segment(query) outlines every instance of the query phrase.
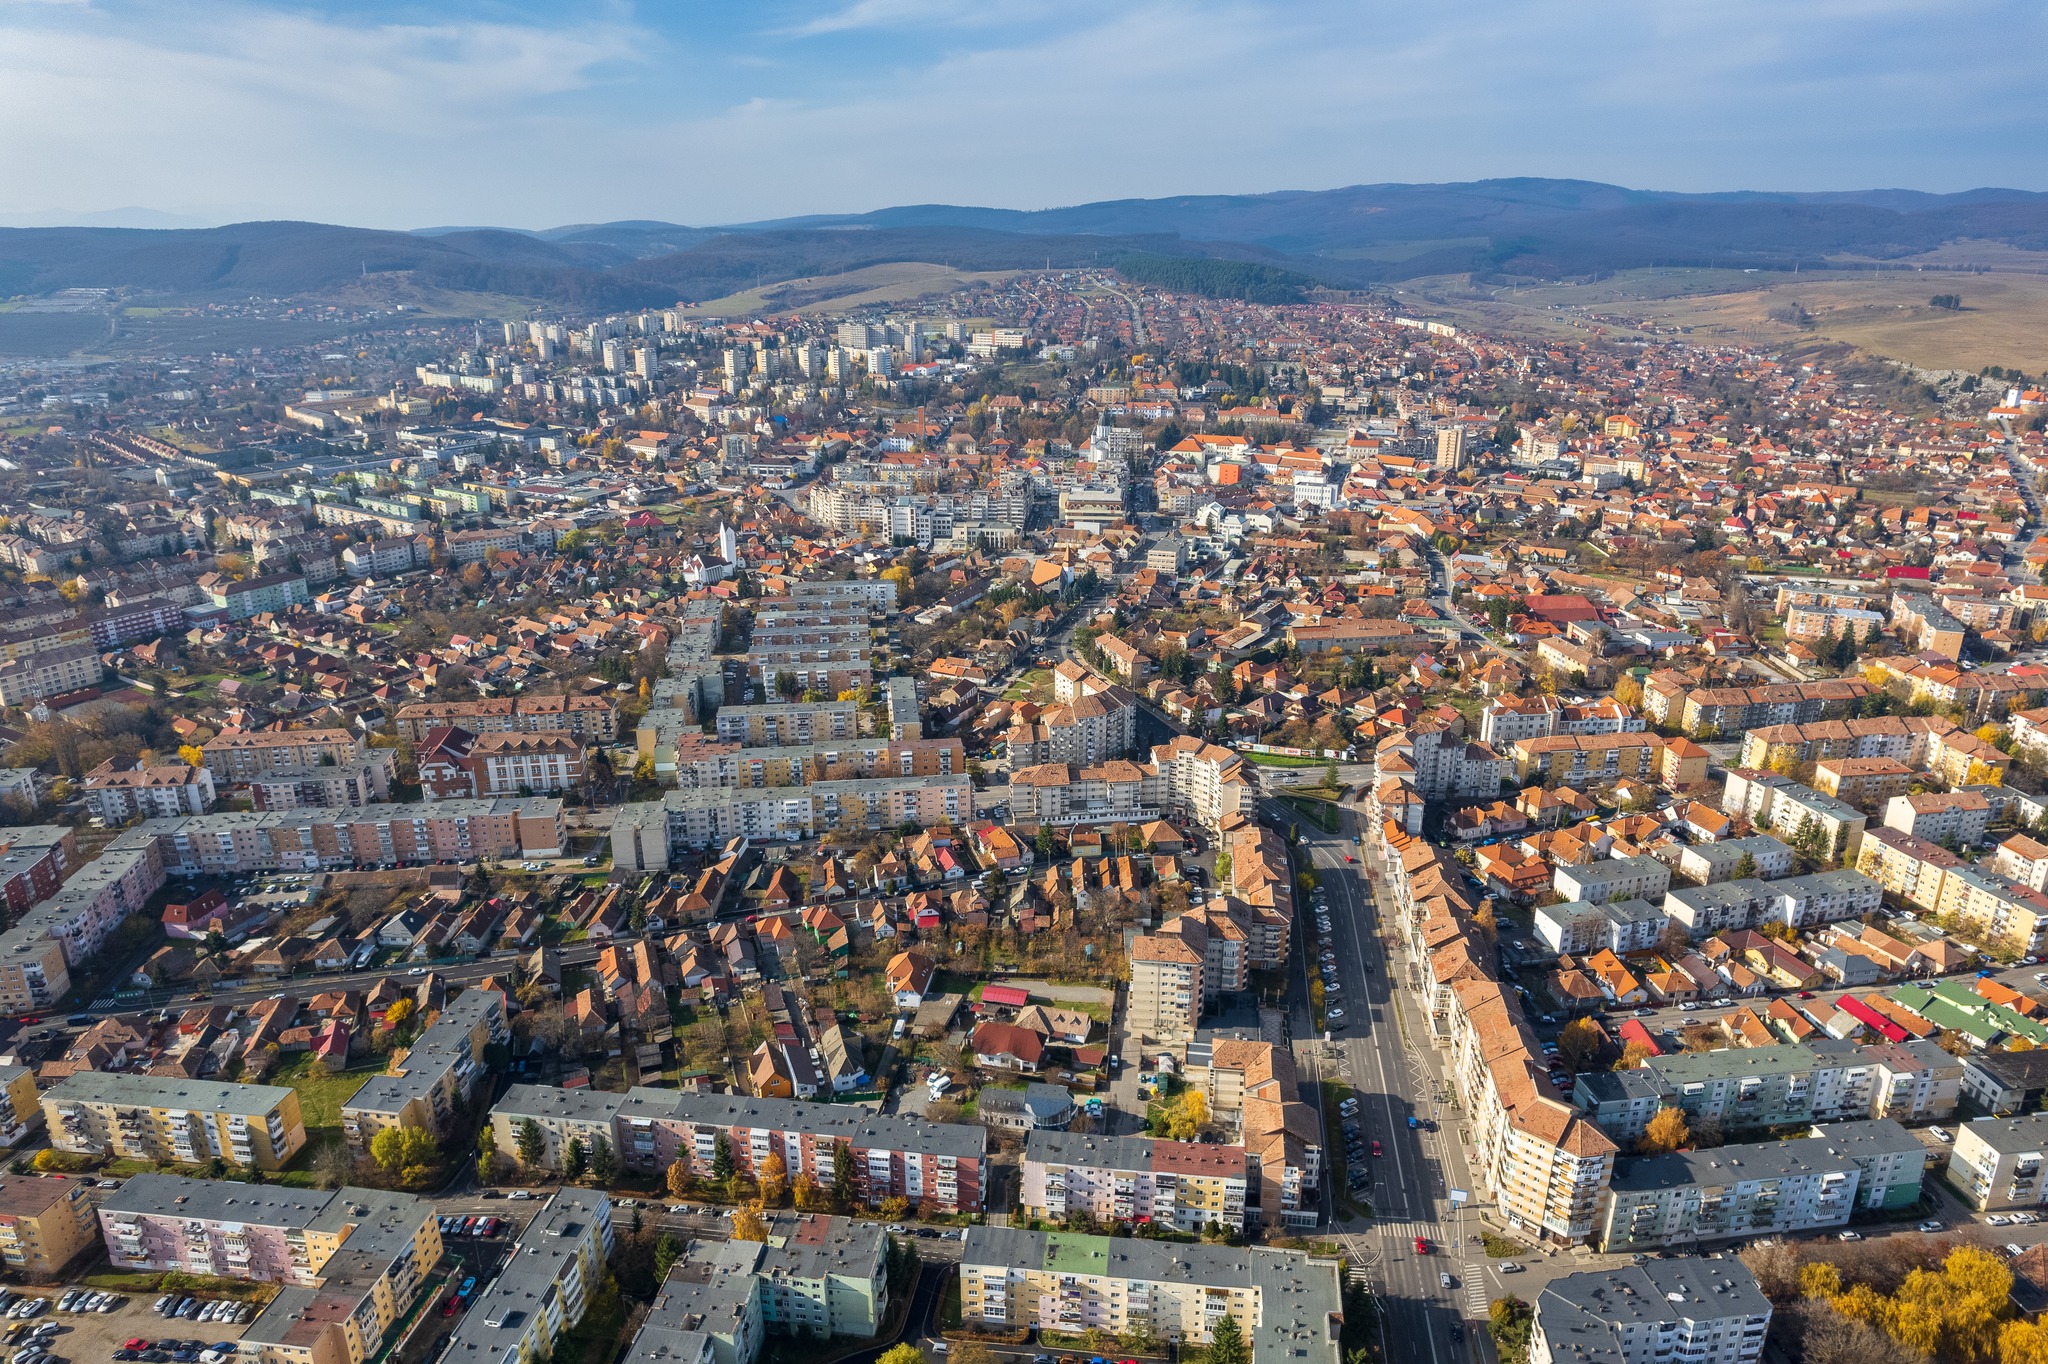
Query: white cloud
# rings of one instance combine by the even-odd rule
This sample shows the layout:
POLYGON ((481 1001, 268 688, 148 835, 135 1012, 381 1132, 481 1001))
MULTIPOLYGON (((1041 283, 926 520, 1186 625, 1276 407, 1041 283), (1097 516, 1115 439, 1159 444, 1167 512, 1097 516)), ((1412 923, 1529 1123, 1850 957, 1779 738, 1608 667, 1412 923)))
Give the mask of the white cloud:
POLYGON ((138 14, 71 3, 0 3, 0 179, 16 212, 134 204, 211 218, 290 216, 388 226, 460 221, 532 226, 639 216, 702 223, 937 201, 1026 208, 1112 198, 1522 175, 1586 177, 1655 188, 2031 185, 2044 177, 2023 152, 2047 133, 2027 58, 2048 34, 2048 12, 1994 0, 1959 7, 1906 0, 1727 1, 1703 8, 1604 0, 1480 0, 1452 11, 1380 0, 1183 0, 1106 6, 1063 0, 992 6, 944 0, 850 0, 822 15, 753 17, 753 31, 722 29, 750 11, 611 7, 523 22, 494 6, 487 18, 405 23, 329 18, 249 4, 138 14))

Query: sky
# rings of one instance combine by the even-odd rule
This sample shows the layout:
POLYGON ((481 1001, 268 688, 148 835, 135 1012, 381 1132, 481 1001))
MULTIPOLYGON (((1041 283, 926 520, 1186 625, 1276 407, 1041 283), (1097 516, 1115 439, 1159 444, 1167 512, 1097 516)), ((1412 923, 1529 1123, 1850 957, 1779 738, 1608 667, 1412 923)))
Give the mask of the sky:
POLYGON ((2048 5, 1984 0, 1471 0, 1450 4, 1356 0, 811 0, 441 0, 431 5, 362 0, 0 0, 0 223, 180 226, 283 217, 391 228, 484 224, 528 228, 631 218, 707 225, 935 202, 1036 209, 1105 199, 1550 175, 1680 191, 2008 187, 2048 191, 2048 110, 2036 68, 2048 31, 2048 5))

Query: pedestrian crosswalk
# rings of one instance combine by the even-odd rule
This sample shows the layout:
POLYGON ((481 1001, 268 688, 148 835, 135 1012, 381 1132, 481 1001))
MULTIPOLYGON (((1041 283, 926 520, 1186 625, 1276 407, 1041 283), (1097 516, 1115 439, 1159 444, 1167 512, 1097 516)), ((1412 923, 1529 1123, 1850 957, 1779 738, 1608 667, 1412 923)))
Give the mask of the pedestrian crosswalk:
POLYGON ((1430 1243, 1433 1249, 1441 1249, 1444 1243, 1441 1224, 1433 1220, 1385 1220, 1377 1224, 1380 1231, 1394 1241, 1411 1244, 1416 1237, 1422 1237, 1430 1243))
POLYGON ((1488 1290, 1483 1278, 1485 1268, 1483 1263, 1471 1267, 1469 1272, 1464 1276, 1464 1309, 1467 1316, 1474 1319, 1483 1319, 1488 1315, 1489 1307, 1488 1290))

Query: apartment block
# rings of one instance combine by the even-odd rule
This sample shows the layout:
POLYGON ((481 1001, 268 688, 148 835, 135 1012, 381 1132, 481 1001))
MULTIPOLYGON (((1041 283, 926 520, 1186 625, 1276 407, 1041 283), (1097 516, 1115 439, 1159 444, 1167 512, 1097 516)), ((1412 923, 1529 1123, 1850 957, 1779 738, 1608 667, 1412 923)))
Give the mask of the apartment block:
POLYGON ((2043 1178, 2044 1164, 2048 1164, 2048 1114, 2037 1113, 2008 1117, 1982 1117, 1958 1124, 1944 1177, 1954 1193, 1976 1212, 2037 1208, 2048 1201, 2048 1179, 2043 1178))
POLYGON ((443 1364, 518 1364, 551 1356, 558 1342, 583 1319, 592 1294, 605 1277, 606 1259, 616 1242, 610 1200, 600 1192, 565 1187, 554 1194, 528 1224, 500 1273, 469 1306, 441 1357, 443 1364))
POLYGON ((32 1279, 53 1279, 98 1240, 98 1221, 86 1188, 78 1181, 15 1175, 0 1175, 0 1262, 16 1275, 32 1279))
POLYGON ((753 1364, 770 1331, 819 1339, 833 1336, 868 1337, 877 1334, 888 1313, 887 1236, 878 1224, 850 1219, 785 1213, 768 1217, 767 1241, 694 1242, 661 1286, 626 1354, 624 1364, 753 1364))
POLYGON ((1575 1077, 1572 1100, 1576 1106, 1586 1111, 1600 1130, 1616 1142, 1634 1142, 1644 1134, 1649 1121, 1664 1104, 1656 1079, 1647 1071, 1638 1068, 1620 1071, 1585 1071, 1575 1077))
POLYGON ((213 775, 205 767, 193 768, 182 763, 143 765, 110 758, 87 773, 82 783, 82 794, 93 815, 111 825, 123 824, 131 818, 205 814, 216 803, 213 775))
POLYGON ((557 1168, 569 1137, 606 1132, 627 1168, 653 1172, 681 1163, 708 1178, 722 1136, 735 1167, 748 1177, 772 1149, 782 1155, 790 1179, 807 1172, 823 1184, 831 1184, 842 1150, 864 1203, 871 1207, 894 1195, 930 1209, 948 1212, 980 1211, 984 1192, 985 1130, 978 1126, 930 1123, 916 1117, 877 1115, 861 1109, 784 1099, 635 1088, 624 1095, 515 1084, 499 1101, 491 1115, 499 1151, 516 1151, 519 1128, 531 1119, 544 1135, 546 1167, 557 1168))
POLYGON ((1127 755, 1136 743, 1138 707, 1135 697, 1122 687, 1104 684, 1079 693, 1073 700, 1048 707, 1030 721, 1017 720, 1006 735, 1007 752, 1013 768, 1042 763, 1093 764, 1127 755))
POLYGON ((1960 732, 1952 721, 1940 716, 1914 717, 1889 716, 1760 726, 1745 731, 1738 761, 1742 768, 1767 769, 1776 764, 1799 765, 1837 759, 1890 758, 1915 771, 1932 766, 1929 743, 1940 735, 1960 732))
POLYGON ((388 1127, 410 1127, 444 1135, 472 1095, 478 1080, 486 1074, 483 1055, 488 1044, 507 1041, 505 996, 494 989, 470 988, 455 997, 398 1062, 365 1082, 341 1107, 342 1126, 351 1151, 365 1155, 376 1133, 388 1127))
POLYGON ((721 706, 714 720, 717 740, 755 746, 780 746, 854 740, 859 737, 857 707, 853 701, 832 701, 809 703, 771 703, 721 706))
POLYGON ((414 743, 422 743, 434 728, 457 727, 475 735, 503 732, 563 733, 584 743, 606 742, 617 737, 618 707, 608 695, 520 696, 456 702, 417 702, 400 707, 395 717, 401 736, 414 743))
POLYGON ((1568 900, 1600 905, 1613 901, 1637 899, 1646 900, 1662 897, 1670 887, 1671 871, 1663 862, 1646 855, 1599 860, 1576 866, 1558 866, 1553 877, 1554 889, 1568 900))
POLYGON ((361 1364, 416 1301, 443 1252, 435 1211, 430 1202, 410 1195, 348 1186, 332 1192, 142 1173, 100 1201, 97 1223, 113 1266, 140 1272, 175 1272, 275 1283, 287 1286, 245 1334, 245 1343, 261 1347, 266 1364, 361 1364), (331 1324, 348 1339, 313 1348, 331 1324))
POLYGON ((1766 1234, 1797 1234, 1846 1225, 1858 1204, 1859 1166, 1822 1137, 1744 1144, 1617 1160, 1597 1238, 1604 1253, 1621 1254, 1766 1234))
POLYGON ((1136 937, 1128 953, 1130 976, 1126 1025, 1140 1036, 1161 1039, 1183 1037, 1193 1032, 1200 1018, 1205 992, 1205 954, 1179 937, 1153 934, 1136 937))
POLYGON ((254 731, 226 730, 204 744, 205 765, 217 782, 240 785, 266 773, 288 771, 330 763, 341 764, 355 760, 365 747, 364 740, 345 728, 276 731, 254 731))
POLYGON ((355 808, 388 801, 395 772, 395 753, 388 749, 369 749, 356 761, 340 764, 271 772, 249 779, 247 786, 256 811, 355 808))
POLYGON ((1710 885, 1744 876, 1753 876, 1768 880, 1786 875, 1791 870, 1793 854, 1787 845, 1772 836, 1760 835, 1688 845, 1681 851, 1676 868, 1679 875, 1697 884, 1710 885))
POLYGON ((1892 797, 1906 793, 1915 770, 1903 762, 1891 757, 1827 758, 1815 764, 1813 782, 1815 789, 1865 811, 1881 810, 1892 797))
POLYGON ((1249 815, 1253 805, 1253 789, 1238 753, 1185 735, 1151 749, 1151 765, 1158 774, 1160 803, 1184 813, 1211 829, 1218 829, 1230 815, 1249 815))
POLYGON ((266 1171, 281 1170, 307 1142, 296 1091, 289 1088, 115 1072, 79 1071, 59 1081, 42 1094, 42 1107, 52 1146, 73 1153, 200 1165, 218 1157, 235 1166, 266 1171))
POLYGON ((1422 962, 1428 1032, 1432 1042, 1447 1049, 1447 1070, 1462 1105, 1472 1117, 1471 1165, 1477 1182, 1496 1200, 1502 1219, 1513 1228, 1552 1244, 1576 1244, 1593 1234, 1597 1202, 1618 1148, 1578 1108, 1553 1092, 1545 1078, 1538 1045, 1515 994, 1489 973, 1487 954, 1473 936, 1477 904, 1448 850, 1414 840, 1385 849, 1399 861, 1394 893, 1402 932, 1422 962))
POLYGON ((1552 953, 1582 955, 1606 949, 1620 956, 1652 950, 1670 922, 1667 914, 1644 899, 1632 897, 1595 904, 1581 900, 1535 908, 1533 933, 1552 953))
POLYGON ((1994 943, 2012 943, 2032 955, 2048 945, 2048 894, 1980 866, 1959 865, 1946 869, 1935 908, 1938 913, 1951 916, 1971 932, 1994 943))
POLYGON ((1969 847, 1982 838, 1990 821, 1991 809, 1989 800, 1978 791, 1962 791, 1894 796, 1885 804, 1885 826, 1925 841, 1957 847, 1969 847))
POLYGON ((1217 1322, 1227 1314, 1239 1324, 1254 1364, 1280 1364, 1284 1360, 1337 1364, 1341 1321, 1337 1262, 1294 1251, 1177 1243, 978 1226, 968 1228, 960 1266, 961 1322, 987 1329, 1037 1329, 1079 1334, 1092 1329, 1115 1335, 1143 1326, 1159 1338, 1184 1345, 1207 1345, 1217 1322))
POLYGON ((1690 735, 1731 735, 1770 725, 1800 724, 1847 716, 1874 687, 1863 679, 1834 679, 1815 682, 1778 684, 1749 688, 1704 688, 1687 691, 1681 682, 1674 687, 1669 675, 1653 675, 1644 688, 1644 711, 1650 721, 1676 725, 1690 735))
POLYGON ((1878 884, 1884 893, 1890 894, 1921 910, 1935 910, 1940 903, 1948 874, 1965 866, 1960 856, 1936 844, 1886 826, 1867 830, 1859 850, 1855 869, 1878 884))
POLYGON ((1513 747, 1515 776, 1519 783, 1542 782, 1555 777, 1559 783, 1577 788, 1629 779, 1655 781, 1666 741, 1655 735, 1639 732, 1583 735, 1559 734, 1517 740, 1513 747))
POLYGON ((884 830, 906 825, 958 824, 972 814, 972 783, 964 771, 951 777, 886 777, 813 783, 806 786, 762 789, 712 788, 670 790, 660 801, 637 802, 618 807, 611 834, 615 869, 641 871, 666 870, 676 849, 710 847, 740 836, 754 841, 795 840, 842 827, 884 830))
POLYGON ((1080 1212, 1101 1223, 1166 1225, 1197 1234, 1213 1224, 1242 1232, 1248 1191, 1247 1156, 1243 1147, 1035 1130, 1026 1139, 1019 1204, 1028 1216, 1058 1221, 1080 1212))
POLYGON ((1596 1359, 1609 1364, 1753 1364, 1761 1357, 1772 1314, 1771 1304, 1741 1261, 1683 1257, 1603 1270, 1585 1271, 1551 1280, 1537 1297, 1528 1364, 1573 1364, 1596 1359))
POLYGON ((25 706, 40 698, 59 695, 95 685, 101 680, 104 671, 98 647, 88 644, 48 650, 20 656, 0 663, 0 705, 25 706))
POLYGON ((1790 842, 1810 837, 1823 861, 1853 864, 1869 817, 1848 802, 1826 795, 1776 773, 1738 768, 1729 772, 1721 801, 1722 811, 1746 816, 1757 829, 1769 831, 1790 842))
POLYGON ((1717 1121, 1727 1133, 1774 1127, 1868 1117, 1877 1094, 1877 1066, 1863 1049, 1846 1042, 1825 1040, 1662 1056, 1645 1061, 1663 1103, 1684 1109, 1690 1118, 1717 1121))

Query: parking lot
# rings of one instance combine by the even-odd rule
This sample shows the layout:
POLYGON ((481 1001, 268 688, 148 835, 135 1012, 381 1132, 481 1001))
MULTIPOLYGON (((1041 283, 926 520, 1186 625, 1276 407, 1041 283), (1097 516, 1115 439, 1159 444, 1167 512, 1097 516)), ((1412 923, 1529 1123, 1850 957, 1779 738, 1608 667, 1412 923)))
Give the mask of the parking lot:
MULTIPOLYGON (((152 1310, 159 1293, 120 1293, 115 1311, 78 1314, 49 1310, 22 1325, 32 1328, 51 1322, 58 1326, 48 1347, 56 1359, 69 1364, 111 1364, 131 1340, 144 1340, 158 1345, 173 1340, 201 1347, 238 1341, 248 1327, 244 1324, 167 1319, 152 1310)), ((198 1351, 165 1350, 132 1354, 151 1364, 188 1364, 198 1358, 198 1351)), ((68 1290, 54 1289, 41 1292, 54 1303, 68 1290)), ((260 1301, 250 1298, 251 1320, 260 1308, 260 1301)), ((21 1347, 17 1343, 9 1347, 10 1354, 21 1347)))

